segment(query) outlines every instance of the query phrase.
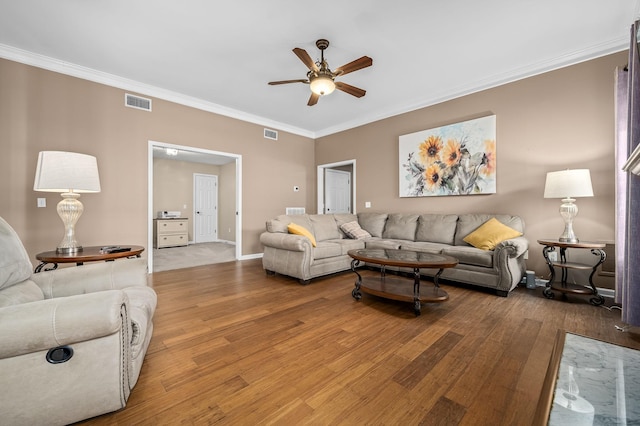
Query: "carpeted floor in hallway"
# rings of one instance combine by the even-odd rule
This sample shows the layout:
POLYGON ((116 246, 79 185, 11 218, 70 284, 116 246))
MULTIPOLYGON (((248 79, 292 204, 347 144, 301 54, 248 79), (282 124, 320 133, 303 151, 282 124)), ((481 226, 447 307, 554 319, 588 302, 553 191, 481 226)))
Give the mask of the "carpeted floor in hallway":
POLYGON ((222 242, 215 242, 213 243, 206 243, 192 244, 182 247, 170 247, 158 249, 153 248, 153 271, 157 272, 203 265, 233 261, 235 260, 235 255, 236 245, 222 242))

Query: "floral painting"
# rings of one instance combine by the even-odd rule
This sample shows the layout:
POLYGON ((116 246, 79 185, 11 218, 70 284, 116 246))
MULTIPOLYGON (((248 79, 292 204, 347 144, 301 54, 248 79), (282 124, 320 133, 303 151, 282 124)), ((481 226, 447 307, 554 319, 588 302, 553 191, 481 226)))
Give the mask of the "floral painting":
POLYGON ((399 157, 400 161, 399 180, 399 189, 400 197, 409 197, 487 194, 496 192, 496 115, 490 116, 400 136, 399 141, 399 157))

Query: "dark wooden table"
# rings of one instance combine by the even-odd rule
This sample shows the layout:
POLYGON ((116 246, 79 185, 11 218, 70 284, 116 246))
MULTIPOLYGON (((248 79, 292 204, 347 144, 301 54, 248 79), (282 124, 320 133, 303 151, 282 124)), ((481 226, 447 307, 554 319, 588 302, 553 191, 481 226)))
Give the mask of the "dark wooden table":
POLYGON ((543 251, 543 256, 550 270, 550 278, 544 291, 543 292, 544 296, 550 299, 554 298, 554 290, 564 293, 570 293, 595 296, 590 299, 590 303, 596 306, 604 304, 604 297, 598 293, 596 286, 593 282, 593 278, 598 268, 606 259, 606 253, 604 252, 605 244, 593 242, 585 242, 571 243, 550 239, 541 239, 537 242, 544 246, 543 251), (567 262, 566 253, 567 249, 582 249, 590 250, 592 254, 596 256, 597 260, 595 264, 587 264, 576 262, 567 262), (568 270, 582 270, 590 272, 588 283, 583 284, 574 284, 568 282, 568 270), (559 260, 553 262, 550 258, 549 253, 553 252, 559 247, 559 260), (555 283, 556 267, 561 268, 561 279, 559 283, 555 283))
POLYGON ((357 276, 355 287, 352 291, 352 296, 357 300, 361 300, 362 292, 394 300, 414 302, 414 315, 419 316, 421 312, 421 302, 442 302, 448 300, 448 294, 439 287, 438 280, 444 269, 454 267, 458 264, 458 260, 451 256, 406 250, 380 249, 360 249, 348 251, 348 255, 353 258, 351 269, 357 276), (400 278, 387 277, 385 273, 385 266, 413 268, 413 291, 409 280, 400 278), (381 275, 379 279, 370 278, 365 279, 357 272, 356 267, 363 262, 381 265, 381 275), (434 286, 421 293, 420 288, 420 268, 426 268, 439 269, 433 280, 434 286))
POLYGON ((119 258, 140 257, 145 247, 133 245, 121 245, 118 247, 127 248, 130 250, 110 253, 101 251, 104 246, 96 246, 84 247, 83 250, 75 253, 58 253, 54 251, 43 252, 36 255, 36 259, 41 262, 34 270, 35 273, 41 272, 46 264, 53 264, 52 267, 44 269, 46 271, 57 269, 59 263, 75 263, 79 266, 85 262, 106 261, 112 261, 119 258))

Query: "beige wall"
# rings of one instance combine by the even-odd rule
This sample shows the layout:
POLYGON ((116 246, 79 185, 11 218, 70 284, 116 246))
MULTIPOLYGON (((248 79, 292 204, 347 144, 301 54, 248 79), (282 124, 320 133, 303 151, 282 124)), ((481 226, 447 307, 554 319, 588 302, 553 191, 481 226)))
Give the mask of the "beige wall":
POLYGON ((194 228, 193 213, 194 209, 193 188, 194 174, 217 175, 218 187, 218 239, 229 241, 235 241, 235 205, 236 191, 235 162, 230 163, 230 165, 218 166, 200 163, 154 158, 153 189, 153 212, 168 210, 181 212, 181 217, 189 219, 189 241, 194 242, 194 228), (230 228, 234 232, 229 232, 230 228))
POLYGON ((148 145, 150 140, 242 155, 243 207, 242 254, 246 256, 263 252, 258 240, 266 219, 283 213, 286 206, 299 205, 310 207, 315 205, 315 178, 314 145, 311 139, 280 131, 278 142, 263 138, 263 126, 253 124, 160 100, 154 98, 152 113, 124 107, 125 91, 6 60, 0 59, 0 215, 16 229, 34 262, 35 253, 55 248, 62 238, 64 228, 54 208, 59 199, 58 194, 33 192, 33 183, 38 152, 42 150, 65 150, 86 153, 97 157, 101 181, 102 193, 81 196, 85 211, 76 228, 79 241, 81 245, 126 244, 147 245, 148 213, 148 145), (47 198, 47 208, 36 208, 37 197, 47 198), (300 185, 300 192, 293 193, 293 185, 300 185))
POLYGON ((626 63, 625 51, 387 119, 315 140, 280 131, 278 142, 262 138, 264 127, 156 99, 151 113, 124 107, 122 90, 0 59, 0 215, 13 224, 31 255, 54 248, 62 237, 63 227, 55 211, 58 195, 32 191, 37 153, 42 150, 72 150, 97 156, 103 192, 81 196, 86 210, 76 229, 83 245, 120 244, 147 245, 147 149, 151 140, 242 155, 243 211, 243 256, 262 252, 258 237, 264 228, 264 220, 283 213, 286 206, 303 206, 315 212, 315 165, 357 159, 357 211, 364 211, 364 202, 372 201, 372 211, 501 212, 523 216, 531 246, 529 265, 539 276, 546 273, 537 239, 559 236, 564 225, 557 211, 560 201, 542 198, 545 172, 570 168, 590 168, 596 197, 577 200, 581 210, 575 222, 576 233, 582 240, 614 240, 614 158, 613 75, 615 67, 626 63), (400 135, 492 114, 497 115, 497 193, 492 195, 446 197, 398 198, 398 139, 400 135), (48 208, 36 208, 36 197, 47 197, 48 208), (293 192, 293 185, 300 186, 300 192, 293 192))
POLYGON ((316 165, 356 158, 357 164, 357 212, 363 212, 366 200, 372 203, 371 211, 406 212, 477 212, 508 213, 522 216, 526 224, 526 235, 530 242, 529 269, 534 269, 538 275, 548 274, 537 239, 558 237, 562 232, 564 224, 558 212, 560 200, 542 198, 546 172, 572 168, 590 168, 596 197, 578 199, 579 214, 574 223, 575 232, 581 240, 614 240, 614 67, 626 64, 627 53, 623 52, 537 76, 383 120, 316 140, 316 165), (497 193, 492 195, 404 198, 398 197, 398 136, 491 114, 497 115, 497 193))
POLYGON ((219 185, 219 203, 218 208, 219 212, 218 223, 218 238, 222 240, 236 242, 236 187, 235 183, 236 179, 236 169, 235 162, 220 166, 220 171, 219 180, 225 184, 219 185), (231 182, 234 184, 229 184, 231 182))

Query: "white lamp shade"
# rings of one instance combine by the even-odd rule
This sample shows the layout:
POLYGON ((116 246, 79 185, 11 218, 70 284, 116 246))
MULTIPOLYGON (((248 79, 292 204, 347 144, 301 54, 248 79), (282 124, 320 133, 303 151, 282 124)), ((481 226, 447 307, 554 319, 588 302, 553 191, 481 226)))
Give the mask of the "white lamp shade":
POLYGON ((67 192, 84 193, 94 193, 101 191, 96 157, 79 153, 56 151, 43 151, 39 153, 34 184, 34 191, 69 193, 67 192))
POLYGON ((573 170, 566 170, 547 173, 544 194, 544 198, 569 198, 590 197, 594 196, 593 192, 589 169, 577 169, 573 170))

